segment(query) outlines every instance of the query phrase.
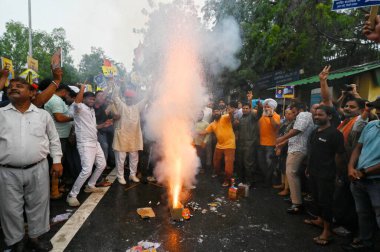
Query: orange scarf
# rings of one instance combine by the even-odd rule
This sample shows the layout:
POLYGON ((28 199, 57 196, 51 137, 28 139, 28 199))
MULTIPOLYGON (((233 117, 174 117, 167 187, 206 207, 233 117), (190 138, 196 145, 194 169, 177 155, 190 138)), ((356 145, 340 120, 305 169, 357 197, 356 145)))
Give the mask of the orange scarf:
POLYGON ((348 138, 356 121, 358 120, 359 116, 357 116, 350 119, 345 119, 338 127, 338 131, 339 129, 342 133, 344 137, 344 139, 345 145, 348 141, 348 138))

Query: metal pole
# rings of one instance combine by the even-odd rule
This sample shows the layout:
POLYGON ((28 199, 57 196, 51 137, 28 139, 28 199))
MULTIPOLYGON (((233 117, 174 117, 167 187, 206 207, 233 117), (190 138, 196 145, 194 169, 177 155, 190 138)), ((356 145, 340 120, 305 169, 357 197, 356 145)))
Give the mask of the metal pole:
POLYGON ((29 25, 29 55, 31 58, 33 54, 32 43, 32 29, 31 12, 31 0, 28 0, 28 9, 29 25))

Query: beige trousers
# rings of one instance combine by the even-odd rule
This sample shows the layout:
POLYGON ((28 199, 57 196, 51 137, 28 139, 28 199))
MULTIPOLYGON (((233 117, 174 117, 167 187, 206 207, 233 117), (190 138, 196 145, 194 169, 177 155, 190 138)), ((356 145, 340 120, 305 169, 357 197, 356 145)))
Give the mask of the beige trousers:
POLYGON ((301 183, 300 174, 301 166, 303 161, 306 156, 307 155, 301 152, 295 152, 293 153, 288 153, 287 159, 286 162, 286 175, 288 179, 289 186, 291 199, 293 204, 298 204, 296 205, 302 204, 301 183))

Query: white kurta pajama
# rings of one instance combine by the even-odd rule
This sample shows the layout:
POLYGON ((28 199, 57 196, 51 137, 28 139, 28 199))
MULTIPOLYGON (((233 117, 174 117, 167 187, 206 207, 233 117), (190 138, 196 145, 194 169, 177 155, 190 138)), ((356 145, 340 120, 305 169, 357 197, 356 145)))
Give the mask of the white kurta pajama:
POLYGON ((144 108, 146 104, 146 99, 144 99, 138 103, 133 105, 128 105, 120 99, 121 98, 117 96, 113 98, 115 107, 117 112, 121 117, 119 120, 115 121, 114 126, 115 129, 113 143, 113 148, 115 152, 116 163, 117 171, 117 178, 124 178, 124 164, 126 156, 126 153, 129 153, 129 162, 130 174, 131 176, 135 175, 137 171, 138 160, 138 151, 143 150, 143 140, 141 127, 140 120, 140 113, 144 108))

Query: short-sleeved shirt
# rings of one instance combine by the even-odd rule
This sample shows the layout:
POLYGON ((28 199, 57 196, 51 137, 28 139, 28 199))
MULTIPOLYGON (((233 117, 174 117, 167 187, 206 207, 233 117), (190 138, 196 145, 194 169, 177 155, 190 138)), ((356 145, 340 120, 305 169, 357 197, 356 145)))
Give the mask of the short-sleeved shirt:
MULTIPOLYGON (((366 169, 372 166, 376 165, 380 163, 380 149, 379 151, 380 143, 380 119, 375 121, 369 122, 367 126, 363 130, 358 142, 363 145, 359 159, 357 169, 366 169)), ((367 176, 367 178, 380 178, 380 175, 370 175, 372 176, 367 176)))
POLYGON ((308 144, 308 140, 311 133, 314 129, 314 124, 312 116, 313 115, 309 112, 300 112, 297 116, 294 124, 293 129, 300 131, 300 133, 295 136, 290 138, 288 142, 288 153, 301 152, 305 154, 307 154, 308 144))
POLYGON ((345 153, 343 134, 333 126, 331 126, 319 132, 317 128, 312 132, 310 136, 309 164, 309 170, 310 174, 316 177, 327 179, 334 179, 336 175, 336 170, 335 155, 345 153))
POLYGON ((69 108, 62 98, 54 94, 48 102, 44 105, 44 109, 51 115, 54 121, 54 123, 60 138, 68 138, 71 130, 72 124, 72 122, 57 122, 54 117, 54 113, 59 113, 65 115, 65 116, 69 116, 69 108))
MULTIPOLYGON (((260 140, 260 145, 265 146, 274 146, 276 145, 276 141, 278 130, 272 125, 270 117, 265 116, 263 115, 259 120, 260 140)), ((281 120, 280 116, 276 113, 274 113, 273 115, 273 119, 279 126, 281 121, 281 120)))
POLYGON ((96 119, 95 114, 95 110, 89 107, 83 103, 75 103, 74 101, 72 111, 74 119, 75 127, 76 140, 78 145, 85 146, 96 146, 97 142, 98 142, 97 137, 96 119))
POLYGON ((229 114, 225 115, 222 115, 220 119, 218 121, 214 121, 206 128, 206 132, 210 133, 213 132, 215 133, 217 140, 216 148, 221 149, 236 149, 235 136, 234 132, 233 131, 231 120, 229 114))

